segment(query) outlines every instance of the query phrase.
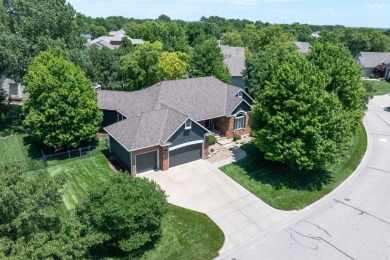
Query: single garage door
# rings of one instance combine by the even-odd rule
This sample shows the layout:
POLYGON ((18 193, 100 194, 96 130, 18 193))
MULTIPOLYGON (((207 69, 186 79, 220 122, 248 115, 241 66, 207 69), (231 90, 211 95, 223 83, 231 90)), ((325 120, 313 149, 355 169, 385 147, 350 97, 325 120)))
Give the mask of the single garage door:
POLYGON ((172 149, 169 153, 169 167, 173 167, 176 166, 196 160, 201 159, 202 159, 202 143, 198 143, 200 144, 195 144, 183 147, 173 150, 172 149))
POLYGON ((157 157, 157 150, 154 151, 142 154, 136 155, 136 164, 137 174, 140 173, 158 168, 157 157))

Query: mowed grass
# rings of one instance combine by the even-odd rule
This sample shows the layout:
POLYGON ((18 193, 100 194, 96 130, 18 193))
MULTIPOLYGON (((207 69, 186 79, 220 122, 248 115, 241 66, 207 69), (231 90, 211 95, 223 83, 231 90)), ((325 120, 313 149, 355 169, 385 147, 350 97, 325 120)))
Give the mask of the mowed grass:
POLYGON ((271 206, 278 209, 285 210, 292 210, 301 209, 321 198, 333 190, 345 180, 346 180, 359 164, 366 150, 367 144, 367 139, 366 132, 363 126, 361 125, 350 149, 349 154, 341 163, 330 167, 324 171, 318 172, 311 172, 293 171, 280 164, 266 161, 253 143, 247 144, 242 147, 248 154, 246 158, 235 163, 219 168, 233 179, 271 206))
POLYGON ((153 260, 168 259, 172 260, 193 259, 212 259, 218 256, 218 251, 222 246, 224 241, 224 237, 223 233, 213 221, 208 217, 205 214, 185 209, 170 204, 168 212, 162 223, 162 236, 161 240, 157 242, 153 250, 146 252, 141 259, 146 260, 153 260))
POLYGON ((390 82, 384 81, 370 81, 373 85, 373 94, 376 95, 382 95, 389 94, 390 92, 390 82))
POLYGON ((31 140, 27 135, 15 135, 11 136, 5 137, 0 137, 0 165, 9 161, 24 161, 30 158, 35 158, 39 157, 39 152, 31 140))
MULTIPOLYGON (((169 205, 169 210, 162 222, 162 236, 152 249, 148 250, 142 258, 143 259, 212 259, 218 255, 218 251, 222 247, 224 240, 224 235, 217 225, 209 218, 204 214, 178 207, 173 205, 169 205)), ((111 174, 115 174, 109 166, 105 153, 108 151, 105 150, 101 151, 95 151, 92 156, 85 158, 73 160, 49 167, 39 173, 44 172, 53 176, 62 174, 66 174, 68 178, 63 191, 63 196, 64 206, 58 210, 64 214, 68 213, 67 210, 74 209, 83 198, 88 195, 88 191, 89 187, 98 181, 106 179, 111 174)), ((115 259, 115 256, 110 257, 102 256, 103 259, 115 259)), ((27 175, 32 176, 39 172, 31 172, 27 175)))

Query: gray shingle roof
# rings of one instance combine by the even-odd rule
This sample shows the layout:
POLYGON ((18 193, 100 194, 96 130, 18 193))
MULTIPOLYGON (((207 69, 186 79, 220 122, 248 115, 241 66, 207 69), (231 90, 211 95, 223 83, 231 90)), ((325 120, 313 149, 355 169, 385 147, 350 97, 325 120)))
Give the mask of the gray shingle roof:
POLYGON ((390 52, 360 52, 356 58, 360 65, 361 65, 365 68, 373 68, 379 65, 385 64, 386 65, 390 63, 390 52))
POLYGON ((131 92, 98 90, 98 99, 99 107, 104 110, 116 110, 128 118, 105 128, 105 130, 112 135, 129 150, 133 150, 156 145, 161 145, 184 123, 187 118, 197 121, 225 116, 230 116, 231 112, 244 100, 236 95, 240 88, 229 85, 213 77, 202 77, 189 79, 165 81, 161 82, 143 90, 131 92))
POLYGON ((231 76, 243 76, 243 72, 245 69, 245 51, 244 47, 232 47, 225 45, 220 45, 220 47, 221 51, 224 56, 224 62, 225 64, 228 68, 231 76))
POLYGON ((311 45, 310 43, 306 42, 294 42, 294 45, 298 48, 298 52, 300 52, 302 54, 306 54, 310 51, 311 45))

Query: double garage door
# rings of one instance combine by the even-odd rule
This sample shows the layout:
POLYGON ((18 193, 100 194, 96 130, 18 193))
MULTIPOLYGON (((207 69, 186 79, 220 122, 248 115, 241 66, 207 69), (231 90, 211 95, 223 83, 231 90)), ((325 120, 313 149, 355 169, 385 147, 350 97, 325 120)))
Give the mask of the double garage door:
POLYGON ((193 161, 197 160, 202 159, 202 143, 200 143, 196 144, 190 145, 175 149, 173 148, 175 147, 171 148, 175 150, 169 150, 169 167, 173 167, 176 166, 193 161))

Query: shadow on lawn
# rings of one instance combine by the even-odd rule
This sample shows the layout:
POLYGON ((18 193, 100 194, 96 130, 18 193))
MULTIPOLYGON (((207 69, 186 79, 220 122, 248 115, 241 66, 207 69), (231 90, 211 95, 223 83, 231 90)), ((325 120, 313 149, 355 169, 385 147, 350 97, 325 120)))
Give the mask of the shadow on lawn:
POLYGON ((314 170, 310 171, 296 170, 291 170, 284 164, 268 161, 264 159, 264 154, 259 151, 253 143, 249 143, 242 146, 241 148, 247 152, 248 156, 234 164, 245 170, 249 177, 261 183, 271 185, 275 190, 279 190, 284 187, 289 189, 301 191, 309 191, 322 190, 323 186, 329 184, 333 179, 330 172, 326 170, 314 170))
POLYGON ((4 115, 0 116, 0 137, 3 136, 9 136, 11 135, 24 133, 25 131, 20 120, 19 115, 22 114, 22 107, 19 105, 15 105, 11 104, 8 109, 4 115))

